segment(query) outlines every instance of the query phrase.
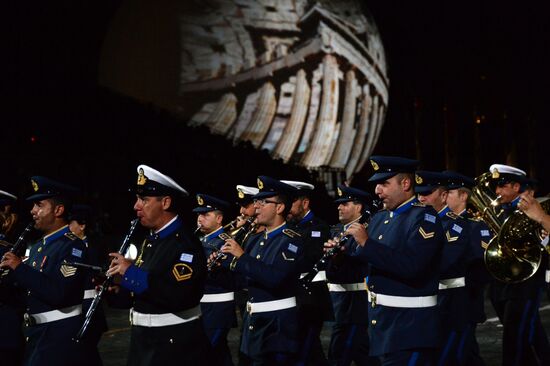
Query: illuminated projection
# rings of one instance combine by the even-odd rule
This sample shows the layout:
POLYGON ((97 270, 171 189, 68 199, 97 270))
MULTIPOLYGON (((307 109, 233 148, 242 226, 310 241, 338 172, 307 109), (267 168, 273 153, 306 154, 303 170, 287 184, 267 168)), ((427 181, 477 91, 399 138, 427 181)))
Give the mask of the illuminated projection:
MULTIPOLYGON (((383 45, 374 21, 360 0, 326 0, 320 1, 292 0, 210 0, 206 1, 183 1, 165 14, 178 26, 159 25, 140 30, 136 36, 148 30, 158 35, 147 38, 154 49, 170 48, 169 42, 178 42, 177 55, 164 52, 166 57, 175 57, 178 61, 177 66, 159 58, 159 70, 178 70, 174 80, 165 83, 175 82, 174 95, 160 90, 160 82, 149 75, 141 75, 152 80, 149 86, 147 81, 123 83, 124 73, 136 72, 148 62, 133 61, 117 67, 111 63, 103 68, 102 77, 105 84, 129 94, 174 110, 193 126, 207 126, 213 134, 223 135, 236 142, 248 141, 257 149, 267 149, 273 157, 314 170, 337 172, 342 179, 349 178, 363 166, 375 145, 381 130, 387 108, 389 83, 383 45), (176 31, 177 37, 170 33, 176 31)), ((137 9, 147 14, 147 4, 140 7, 131 2, 121 7, 118 17, 118 23, 107 42, 104 57, 120 57, 122 50, 128 47, 114 31, 131 33, 127 26, 137 27, 131 17, 120 13, 135 14, 137 9)), ((155 58, 148 52, 137 49, 148 44, 135 44, 134 57, 155 58)), ((149 11, 150 18, 163 17, 158 12, 149 11)))

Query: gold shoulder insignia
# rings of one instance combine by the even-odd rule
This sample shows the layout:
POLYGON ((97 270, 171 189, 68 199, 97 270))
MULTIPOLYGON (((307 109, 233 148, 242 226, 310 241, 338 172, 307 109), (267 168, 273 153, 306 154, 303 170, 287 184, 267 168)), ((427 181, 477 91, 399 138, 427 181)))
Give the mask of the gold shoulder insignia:
POLYGON ((419 207, 427 207, 424 203, 418 202, 414 202, 416 203, 412 203, 412 206, 419 207))
POLYGON ((61 264, 60 270, 63 276, 65 277, 69 277, 75 275, 76 273, 77 268, 63 264, 62 266, 61 264))
POLYGON ((446 236, 447 242, 452 242, 456 241, 459 237, 459 236, 452 237, 449 232, 448 230, 446 233, 446 236))
POLYGON ((75 234, 71 232, 68 232, 64 234, 65 236, 71 240, 73 240, 73 241, 78 239, 78 238, 75 234))
POLYGON ((446 213, 446 216, 451 217, 449 218, 455 219, 455 220, 459 218, 460 217, 453 212, 450 211, 446 213))
POLYGON ((191 278, 192 277, 193 269, 188 265, 184 263, 176 263, 172 269, 172 273, 175 278, 178 282, 186 280, 191 278))
POLYGON ((427 232, 421 227, 420 226, 419 232, 424 239, 429 239, 434 237, 435 233, 435 231, 431 232, 427 232))
POLYGON ((285 229, 284 228, 283 233, 292 238, 298 237, 302 237, 300 236, 302 235, 293 230, 289 229, 285 229))

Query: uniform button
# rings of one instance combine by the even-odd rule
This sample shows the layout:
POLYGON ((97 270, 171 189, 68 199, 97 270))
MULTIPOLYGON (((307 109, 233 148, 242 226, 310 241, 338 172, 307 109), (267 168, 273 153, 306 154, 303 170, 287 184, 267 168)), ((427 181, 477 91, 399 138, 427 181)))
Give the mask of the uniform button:
POLYGON ((372 291, 374 289, 374 285, 371 285, 370 288, 372 291))
POLYGON ((26 337, 26 342, 30 341, 29 340, 29 337, 26 337))
POLYGON ((383 235, 381 235, 383 234, 379 235, 378 240, 379 240, 383 239, 383 235))
POLYGON ((373 319, 371 322, 371 323, 373 326, 376 325, 377 321, 373 319))
POLYGON ((253 330, 253 326, 251 325, 249 326, 249 330, 253 331, 251 330, 253 330))
POLYGON ((42 247, 39 247, 38 250, 39 254, 42 250, 42 247))
POLYGON ((260 255, 259 253, 256 257, 256 259, 260 259, 260 255))
POLYGON ((263 246, 264 244, 263 240, 261 243, 260 241, 260 246, 263 246))
POLYGON ((174 342, 172 338, 171 338, 168 340, 170 341, 168 342, 173 344, 174 342))
POLYGON ((385 219, 384 224, 388 224, 389 222, 389 220, 386 220, 385 219))
POLYGON ((35 267, 36 265, 36 261, 33 261, 32 266, 35 267))

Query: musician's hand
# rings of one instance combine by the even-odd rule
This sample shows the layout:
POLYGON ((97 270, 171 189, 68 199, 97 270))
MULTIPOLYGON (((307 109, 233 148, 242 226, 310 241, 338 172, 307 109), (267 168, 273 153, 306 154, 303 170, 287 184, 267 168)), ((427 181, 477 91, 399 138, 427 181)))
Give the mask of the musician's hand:
POLYGON ((222 253, 229 253, 233 255, 234 257, 239 258, 243 253, 244 255, 244 251, 242 248, 236 241, 232 239, 227 239, 221 249, 222 253))
POLYGON ((14 270, 20 265, 22 261, 20 257, 16 256, 14 253, 10 252, 6 252, 2 258, 0 265, 1 268, 9 268, 13 270, 14 270))
MULTIPOLYGON (((210 263, 214 262, 215 261, 217 257, 218 251, 215 251, 211 253, 207 260, 207 264, 210 265, 210 263)), ((217 266, 220 266, 221 264, 222 263, 218 262, 213 265, 217 266)))
MULTIPOLYGON (((120 286, 116 285, 112 285, 108 287, 107 290, 109 293, 118 294, 120 290, 120 286)), ((100 291, 100 289, 98 285, 96 288, 96 291, 100 291)))
POLYGON ((122 276, 124 275, 126 271, 132 263, 133 262, 129 260, 119 253, 109 253, 109 256, 113 258, 110 264, 109 268, 107 272, 107 275, 112 276, 118 274, 122 276))
MULTIPOLYGON (((332 249, 334 247, 338 245, 338 242, 335 240, 336 238, 332 239, 331 239, 324 243, 324 247, 323 249, 325 253, 332 249)), ((344 251, 345 250, 345 246, 341 246, 343 247, 340 247, 340 251, 344 251)))
POLYGON ((518 203, 518 208, 522 211, 531 219, 541 224, 546 214, 545 212, 538 201, 534 198, 533 193, 525 192, 520 195, 520 200, 518 203))
POLYGON ((246 223, 246 219, 245 217, 241 215, 236 218, 236 227, 239 228, 245 224, 246 223))
POLYGON ((368 238, 368 234, 366 229, 363 225, 356 222, 352 224, 351 224, 346 231, 347 234, 352 235, 357 243, 362 247, 366 244, 368 238))

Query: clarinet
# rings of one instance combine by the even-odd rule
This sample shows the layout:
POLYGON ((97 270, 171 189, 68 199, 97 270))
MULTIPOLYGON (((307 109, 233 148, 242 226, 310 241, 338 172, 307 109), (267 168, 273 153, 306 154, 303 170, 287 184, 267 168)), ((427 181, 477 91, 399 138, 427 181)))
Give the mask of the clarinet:
MULTIPOLYGON (((84 336, 87 330, 91 320, 96 312, 105 292, 111 285, 113 281, 113 276, 108 276, 101 285, 99 290, 93 299, 91 304, 86 314, 84 322, 74 339, 76 342, 80 342, 84 336)), ((130 228, 122 243, 118 253, 124 255, 128 249, 130 243, 130 239, 137 226, 139 219, 135 218, 137 219, 132 220, 130 228)))
MULTIPOLYGON (((34 222, 32 222, 27 225, 22 233, 21 233, 16 242, 11 248, 9 251, 10 252, 14 253, 15 255, 20 256, 23 254, 25 248, 26 240, 27 235, 31 232, 34 227, 34 222)), ((9 270, 10 269, 5 268, 1 268, 3 269, 0 269, 0 277, 2 277, 6 275, 9 270)))
MULTIPOLYGON (((224 240, 233 239, 240 245, 247 239, 249 235, 256 227, 254 223, 255 218, 248 218, 244 224, 230 234, 224 233, 220 234, 219 237, 224 240)), ((224 253, 219 249, 216 256, 212 261, 208 263, 207 267, 208 271, 212 271, 215 267, 226 255, 226 253, 224 253)))
MULTIPOLYGON (((304 277, 301 278, 300 281, 303 287, 310 293, 310 285, 312 281, 319 272, 324 269, 329 261, 339 253, 346 242, 351 235, 345 233, 345 231, 341 231, 333 240, 336 241, 336 245, 328 250, 321 258, 304 277)), ((362 224, 366 229, 368 226, 368 224, 372 215, 371 210, 369 207, 359 219, 358 223, 362 224)), ((377 209, 380 207, 380 202, 374 199, 371 203, 372 208, 377 209)))

